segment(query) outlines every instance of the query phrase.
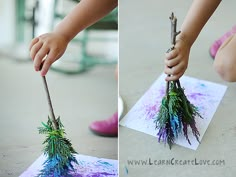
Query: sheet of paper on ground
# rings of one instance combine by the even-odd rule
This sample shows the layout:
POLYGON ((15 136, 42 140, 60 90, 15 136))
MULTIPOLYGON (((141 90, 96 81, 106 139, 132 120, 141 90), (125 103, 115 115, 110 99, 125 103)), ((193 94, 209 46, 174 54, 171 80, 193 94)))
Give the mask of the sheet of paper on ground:
MULTIPOLYGON (((186 76, 182 76, 180 80, 182 86, 185 90, 185 94, 188 98, 191 103, 198 107, 199 111, 203 118, 203 119, 196 117, 196 125, 200 133, 200 140, 201 140, 217 108, 225 93, 227 88, 226 86, 207 81, 197 79, 186 76)), ((156 136, 158 131, 155 127, 154 119, 157 114, 159 110, 160 104, 163 97, 165 95, 166 85, 165 79, 166 75, 162 74, 153 84, 149 89, 139 100, 133 107, 124 117, 120 122, 120 125, 151 135, 156 136)), ((197 149, 199 144, 196 140, 189 127, 189 138, 191 142, 190 146, 183 135, 182 135, 176 140, 176 144, 195 150, 197 149)))
MULTIPOLYGON (((90 156, 82 155, 76 155, 76 158, 79 164, 80 165, 75 164, 74 166, 75 170, 75 173, 73 173, 73 177, 118 177, 118 161, 116 160, 98 158, 90 156)), ((43 167, 42 166, 46 158, 44 155, 41 155, 26 171, 22 173, 19 177, 35 177, 43 167)))

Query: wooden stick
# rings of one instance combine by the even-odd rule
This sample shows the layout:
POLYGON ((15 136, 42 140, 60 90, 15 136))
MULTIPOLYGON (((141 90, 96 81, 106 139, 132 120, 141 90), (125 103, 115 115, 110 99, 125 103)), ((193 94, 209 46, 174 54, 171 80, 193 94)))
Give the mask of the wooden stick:
POLYGON ((176 37, 179 33, 180 35, 180 31, 176 32, 177 26, 177 18, 175 17, 173 12, 172 12, 170 17, 169 18, 171 22, 171 42, 173 50, 172 48, 173 51, 174 48, 175 43, 176 45, 176 37))
MULTIPOLYGON (((181 33, 180 32, 179 30, 178 32, 176 31, 177 27, 177 18, 175 17, 173 12, 172 12, 170 17, 169 18, 171 22, 171 42, 172 46, 171 47, 167 52, 167 53, 173 50, 176 43, 176 36, 181 33)), ((168 95, 169 89, 169 85, 170 87, 169 80, 166 85, 166 95, 168 95)), ((168 77, 170 76, 169 74, 168 77)))
POLYGON ((56 130, 59 129, 58 123, 55 117, 55 116, 51 100, 49 91, 47 83, 46 78, 45 76, 42 76, 43 80, 44 86, 46 93, 49 107, 50 117, 53 123, 53 125, 56 130))

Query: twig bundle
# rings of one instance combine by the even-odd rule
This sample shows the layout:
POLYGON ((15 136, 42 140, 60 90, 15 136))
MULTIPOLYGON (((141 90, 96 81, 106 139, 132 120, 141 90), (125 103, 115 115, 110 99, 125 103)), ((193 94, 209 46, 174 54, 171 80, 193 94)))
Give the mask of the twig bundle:
MULTIPOLYGON (((197 107, 190 103, 188 99, 184 93, 184 89, 182 88, 179 80, 174 81, 168 81, 166 88, 166 95, 163 97, 159 112, 156 117, 155 121, 157 130, 159 129, 157 134, 159 143, 162 140, 169 145, 170 149, 175 141, 182 132, 190 145, 191 143, 188 136, 188 127, 191 127, 193 134, 199 143, 199 138, 200 134, 196 126, 195 117, 197 116, 201 117, 198 111, 197 107)), ((172 47, 167 51, 169 52, 174 49, 174 46, 176 42, 176 36, 181 32, 176 32, 177 19, 172 12, 170 17, 171 25, 171 39, 172 47)))

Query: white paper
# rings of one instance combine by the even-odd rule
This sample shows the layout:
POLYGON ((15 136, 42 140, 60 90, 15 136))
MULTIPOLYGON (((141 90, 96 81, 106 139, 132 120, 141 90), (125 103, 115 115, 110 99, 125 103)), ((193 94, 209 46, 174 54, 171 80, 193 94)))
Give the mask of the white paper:
MULTIPOLYGON (((83 155, 76 155, 76 158, 79 164, 80 165, 74 164, 75 172, 72 177, 118 177, 118 161, 116 160, 106 159, 89 156, 83 155)), ((45 155, 41 155, 26 171, 22 173, 19 177, 35 177, 40 171, 43 167, 42 165, 46 159, 45 155)))
MULTIPOLYGON (((200 139, 200 142, 216 110, 226 91, 227 87, 223 85, 186 76, 182 76, 180 80, 181 85, 185 90, 185 94, 188 98, 191 103, 198 107, 198 109, 203 119, 196 117, 196 125, 200 133, 199 141, 200 139)), ((155 128, 154 117, 158 112, 160 105, 162 99, 165 94, 166 84, 165 79, 166 75, 162 74, 153 84, 143 96, 139 100, 133 107, 124 117, 120 122, 120 125, 154 136, 157 137, 157 132, 159 131, 155 128)), ((187 142, 183 134, 179 136, 175 143, 182 146, 195 150, 198 148, 199 144, 192 134, 190 127, 188 132, 191 145, 187 142)))

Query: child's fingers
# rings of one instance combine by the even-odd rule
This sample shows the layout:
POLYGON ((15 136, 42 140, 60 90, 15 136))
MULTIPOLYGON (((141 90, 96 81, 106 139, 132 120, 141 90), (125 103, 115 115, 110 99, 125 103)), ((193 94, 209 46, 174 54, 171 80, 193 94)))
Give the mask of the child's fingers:
POLYGON ((170 75, 172 75, 173 70, 172 72, 172 70, 174 67, 171 68, 167 66, 165 66, 164 70, 165 74, 170 75))
POLYGON ((47 73, 51 65, 52 64, 50 60, 45 60, 45 61, 42 68, 41 73, 42 76, 45 76, 47 73))
POLYGON ((37 38, 34 38, 31 42, 29 48, 30 52, 31 50, 31 49, 39 40, 38 36, 37 38))
POLYGON ((164 68, 165 73, 171 75, 175 75, 179 73, 180 72, 184 72, 186 69, 186 65, 185 67, 184 63, 181 63, 171 68, 167 66, 165 66, 165 70, 164 68))
POLYGON ((43 43, 39 41, 31 47, 30 52, 30 56, 33 61, 37 53, 43 45, 43 43))
POLYGON ((177 57, 178 53, 179 52, 175 49, 171 51, 170 52, 165 54, 166 55, 166 59, 169 60, 174 58, 177 57))
POLYGON ((177 58, 175 58, 171 60, 165 59, 165 65, 169 67, 173 67, 179 64, 180 62, 181 61, 177 58))
POLYGON ((174 69, 175 67, 174 75, 179 73, 180 72, 185 72, 185 71, 187 67, 188 66, 184 64, 186 63, 182 62, 181 63, 175 66, 174 69))
POLYGON ((54 50, 50 50, 46 58, 41 71, 41 75, 44 76, 46 75, 52 63, 56 60, 57 56, 57 54, 54 50))
POLYGON ((42 63, 42 61, 46 55, 47 55, 49 51, 48 47, 44 46, 43 45, 37 53, 34 59, 34 66, 36 71, 39 71, 41 63, 42 63))
POLYGON ((164 80, 169 81, 174 81, 180 78, 184 73, 185 72, 180 72, 180 73, 166 77, 166 79, 164 80))
POLYGON ((179 79, 184 73, 186 69, 186 65, 185 67, 184 63, 181 63, 171 68, 167 66, 166 65, 164 71, 167 75, 171 75, 165 79, 168 81, 170 81, 179 79))
POLYGON ((179 68, 176 66, 175 66, 171 68, 167 66, 165 66, 164 72, 168 75, 174 75, 180 72, 181 71, 177 69, 179 68))

